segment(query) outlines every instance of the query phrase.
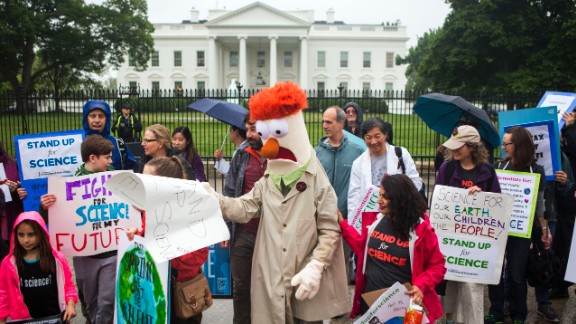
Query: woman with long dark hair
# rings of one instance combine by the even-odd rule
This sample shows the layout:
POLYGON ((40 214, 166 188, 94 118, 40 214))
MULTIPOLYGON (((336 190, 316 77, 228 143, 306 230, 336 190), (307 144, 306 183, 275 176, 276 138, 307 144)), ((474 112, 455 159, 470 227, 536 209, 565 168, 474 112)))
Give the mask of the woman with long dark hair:
POLYGON ((191 165, 193 169, 195 174, 196 180, 204 182, 206 181, 206 178, 203 163, 196 147, 193 141, 192 134, 189 128, 185 126, 178 126, 172 133, 172 143, 175 148, 179 150, 181 157, 185 160, 191 165))
POLYGON ((446 271, 444 257, 439 248, 438 239, 425 212, 427 204, 410 179, 405 174, 385 175, 381 182, 379 200, 380 213, 363 213, 362 222, 362 230, 360 234, 339 214, 339 222, 344 238, 358 257, 355 292, 351 314, 352 318, 364 313, 368 310, 368 306, 360 297, 364 293, 389 287, 396 282, 412 284, 407 293, 414 302, 422 303, 428 312, 427 316, 431 323, 442 316, 443 312, 439 297, 435 291, 436 285, 441 282, 446 271))

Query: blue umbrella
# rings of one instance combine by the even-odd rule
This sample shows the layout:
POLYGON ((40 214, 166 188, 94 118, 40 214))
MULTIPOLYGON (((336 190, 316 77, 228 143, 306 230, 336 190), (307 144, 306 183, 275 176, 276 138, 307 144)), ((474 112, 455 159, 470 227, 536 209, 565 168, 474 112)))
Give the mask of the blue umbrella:
POLYGON ((454 128, 462 124, 468 124, 476 127, 482 139, 494 148, 500 145, 500 139, 499 132, 486 112, 462 98, 458 96, 451 96, 438 93, 432 93, 420 96, 413 108, 414 112, 433 130, 450 138, 454 128))
POLYGON ((189 108, 203 113, 227 124, 232 125, 245 130, 244 120, 245 116, 248 112, 248 110, 242 106, 238 104, 230 102, 207 98, 203 98, 188 105, 189 108))

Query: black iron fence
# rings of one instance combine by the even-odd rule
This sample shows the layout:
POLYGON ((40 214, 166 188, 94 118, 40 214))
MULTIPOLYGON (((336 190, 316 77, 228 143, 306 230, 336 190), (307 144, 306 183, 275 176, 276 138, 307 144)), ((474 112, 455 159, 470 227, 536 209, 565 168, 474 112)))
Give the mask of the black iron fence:
MULTIPOLYGON (((181 125, 188 126, 192 131, 195 143, 206 164, 210 166, 213 162, 212 155, 215 149, 222 147, 224 155, 230 156, 235 148, 226 138, 227 126, 203 114, 187 108, 188 104, 204 97, 238 102, 247 108, 248 98, 258 90, 141 90, 137 88, 120 88, 119 91, 87 91, 67 92, 55 97, 54 93, 41 91, 19 95, 11 92, 0 93, 0 139, 10 155, 15 155, 13 140, 15 135, 78 129, 82 129, 82 106, 87 100, 94 99, 108 101, 114 113, 119 113, 121 105, 128 103, 132 106, 134 114, 139 118, 144 127, 154 124, 164 124, 169 130, 181 125)), ((429 129, 418 117, 412 113, 412 108, 421 93, 396 91, 359 91, 339 89, 340 90, 308 91, 309 108, 304 113, 310 142, 314 147, 323 135, 321 122, 323 109, 333 105, 341 106, 350 101, 358 103, 364 109, 364 119, 374 116, 379 116, 393 125, 394 144, 407 147, 417 163, 426 183, 433 181, 434 172, 430 170, 436 149, 445 139, 429 129)), ((457 94, 485 110, 497 122, 498 111, 535 107, 541 96, 525 97, 515 95, 475 94, 457 94)), ((216 178, 216 173, 209 167, 208 178, 216 178)))

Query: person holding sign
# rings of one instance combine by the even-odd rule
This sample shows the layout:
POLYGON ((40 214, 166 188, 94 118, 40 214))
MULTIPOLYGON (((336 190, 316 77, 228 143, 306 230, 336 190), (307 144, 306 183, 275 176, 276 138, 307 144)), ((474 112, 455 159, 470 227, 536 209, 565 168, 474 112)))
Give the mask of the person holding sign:
POLYGON ((36 212, 22 212, 15 221, 11 237, 10 254, 4 258, 0 267, 0 323, 5 324, 8 317, 12 321, 30 319, 37 319, 49 317, 53 319, 62 316, 62 320, 67 321, 76 316, 75 308, 78 298, 67 259, 51 245, 47 228, 43 218, 36 212))
MULTIPOLYGON (((75 271, 80 300, 82 304, 82 311, 85 317, 92 323, 112 323, 114 311, 116 269, 117 255, 117 251, 114 250, 90 256, 79 256, 73 257, 73 264, 75 271)), ((114 146, 109 140, 99 135, 94 134, 86 137, 81 146, 81 154, 84 162, 78 169, 75 174, 76 176, 108 171, 112 170, 112 158, 114 146)), ((44 210, 48 210, 56 201, 56 195, 49 193, 41 196, 41 205, 44 210)))
POLYGON ((6 203, 4 213, 0 216, 5 219, 1 219, 0 225, 2 236, 2 240, 6 242, 10 240, 9 234, 13 226, 15 220, 20 213, 24 211, 22 200, 26 197, 26 193, 23 188, 20 188, 20 178, 17 164, 14 158, 10 157, 6 151, 1 141, 0 142, 0 168, 5 177, 0 176, 0 185, 6 185, 8 188, 8 193, 6 193, 5 198, 6 203), (22 197, 21 193, 25 194, 22 197))
POLYGON ((380 213, 363 213, 361 234, 338 213, 340 226, 344 238, 358 257, 355 293, 350 318, 366 313, 368 306, 361 298, 361 294, 390 287, 396 282, 411 283, 411 287, 407 292, 414 302, 423 304, 427 311, 427 316, 431 324, 443 315, 442 305, 435 291, 435 286, 441 282, 446 272, 445 259, 439 248, 438 239, 425 212, 427 205, 423 198, 407 176, 403 174, 383 176, 380 187, 380 196, 377 202, 380 208, 380 213))
MULTIPOLYGON (((485 317, 485 323, 493 323, 504 320, 504 307, 505 297, 509 299, 510 306, 509 310, 512 320, 524 323, 527 316, 527 294, 526 265, 531 242, 529 238, 522 238, 514 236, 509 236, 506 248, 506 267, 502 273, 503 277, 498 285, 489 285, 490 311, 485 317)), ((521 126, 515 126, 507 129, 503 137, 502 146, 505 154, 505 158, 495 164, 497 169, 534 173, 539 173, 541 181, 538 191, 535 217, 537 218, 533 231, 541 232, 540 238, 546 249, 550 247, 552 237, 547 225, 547 221, 544 217, 545 212, 544 195, 546 188, 544 168, 536 163, 534 142, 531 133, 521 126)))
MULTIPOLYGON (((181 256, 171 260, 171 275, 174 285, 178 282, 183 282, 191 280, 201 272, 202 266, 206 261, 208 257, 208 248, 205 247, 195 251, 181 256)), ((155 158, 146 163, 143 170, 143 174, 167 177, 181 179, 187 179, 186 172, 180 159, 175 155, 170 157, 161 157, 155 158)), ((202 320, 202 313, 196 315, 187 319, 179 318, 175 315, 175 311, 171 311, 170 324, 199 324, 202 320)), ((146 212, 142 211, 142 229, 131 228, 126 231, 129 240, 133 240, 135 233, 143 237, 145 233, 145 226, 146 212)), ((173 301, 171 304, 176 305, 173 301)))
MULTIPOLYGON (((461 188, 467 188, 470 195, 480 191, 500 193, 501 191, 497 176, 493 167, 488 162, 489 153, 484 145, 476 128, 465 125, 455 129, 450 139, 446 141, 443 145, 448 151, 446 155, 447 159, 440 167, 435 180, 435 185, 443 185, 461 188)), ((465 321, 471 323, 482 323, 484 314, 483 307, 484 285, 475 283, 448 281, 446 286, 445 301, 447 318, 457 318, 458 322, 465 321)))

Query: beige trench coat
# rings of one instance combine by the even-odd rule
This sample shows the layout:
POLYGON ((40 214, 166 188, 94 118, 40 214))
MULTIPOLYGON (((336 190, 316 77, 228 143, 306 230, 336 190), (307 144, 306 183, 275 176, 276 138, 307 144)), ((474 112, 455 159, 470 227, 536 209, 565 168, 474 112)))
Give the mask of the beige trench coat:
POLYGON ((238 198, 218 196, 224 217, 236 222, 244 223, 255 217, 261 217, 255 245, 252 271, 251 300, 252 323, 292 323, 292 317, 307 321, 314 321, 326 319, 348 312, 349 308, 345 266, 340 229, 337 220, 337 204, 335 192, 314 153, 307 169, 286 197, 276 188, 267 174, 261 178, 250 192, 238 198), (293 276, 306 266, 312 257, 325 265, 318 294, 311 300, 298 301, 294 296, 296 287, 292 287, 290 283, 293 276))

